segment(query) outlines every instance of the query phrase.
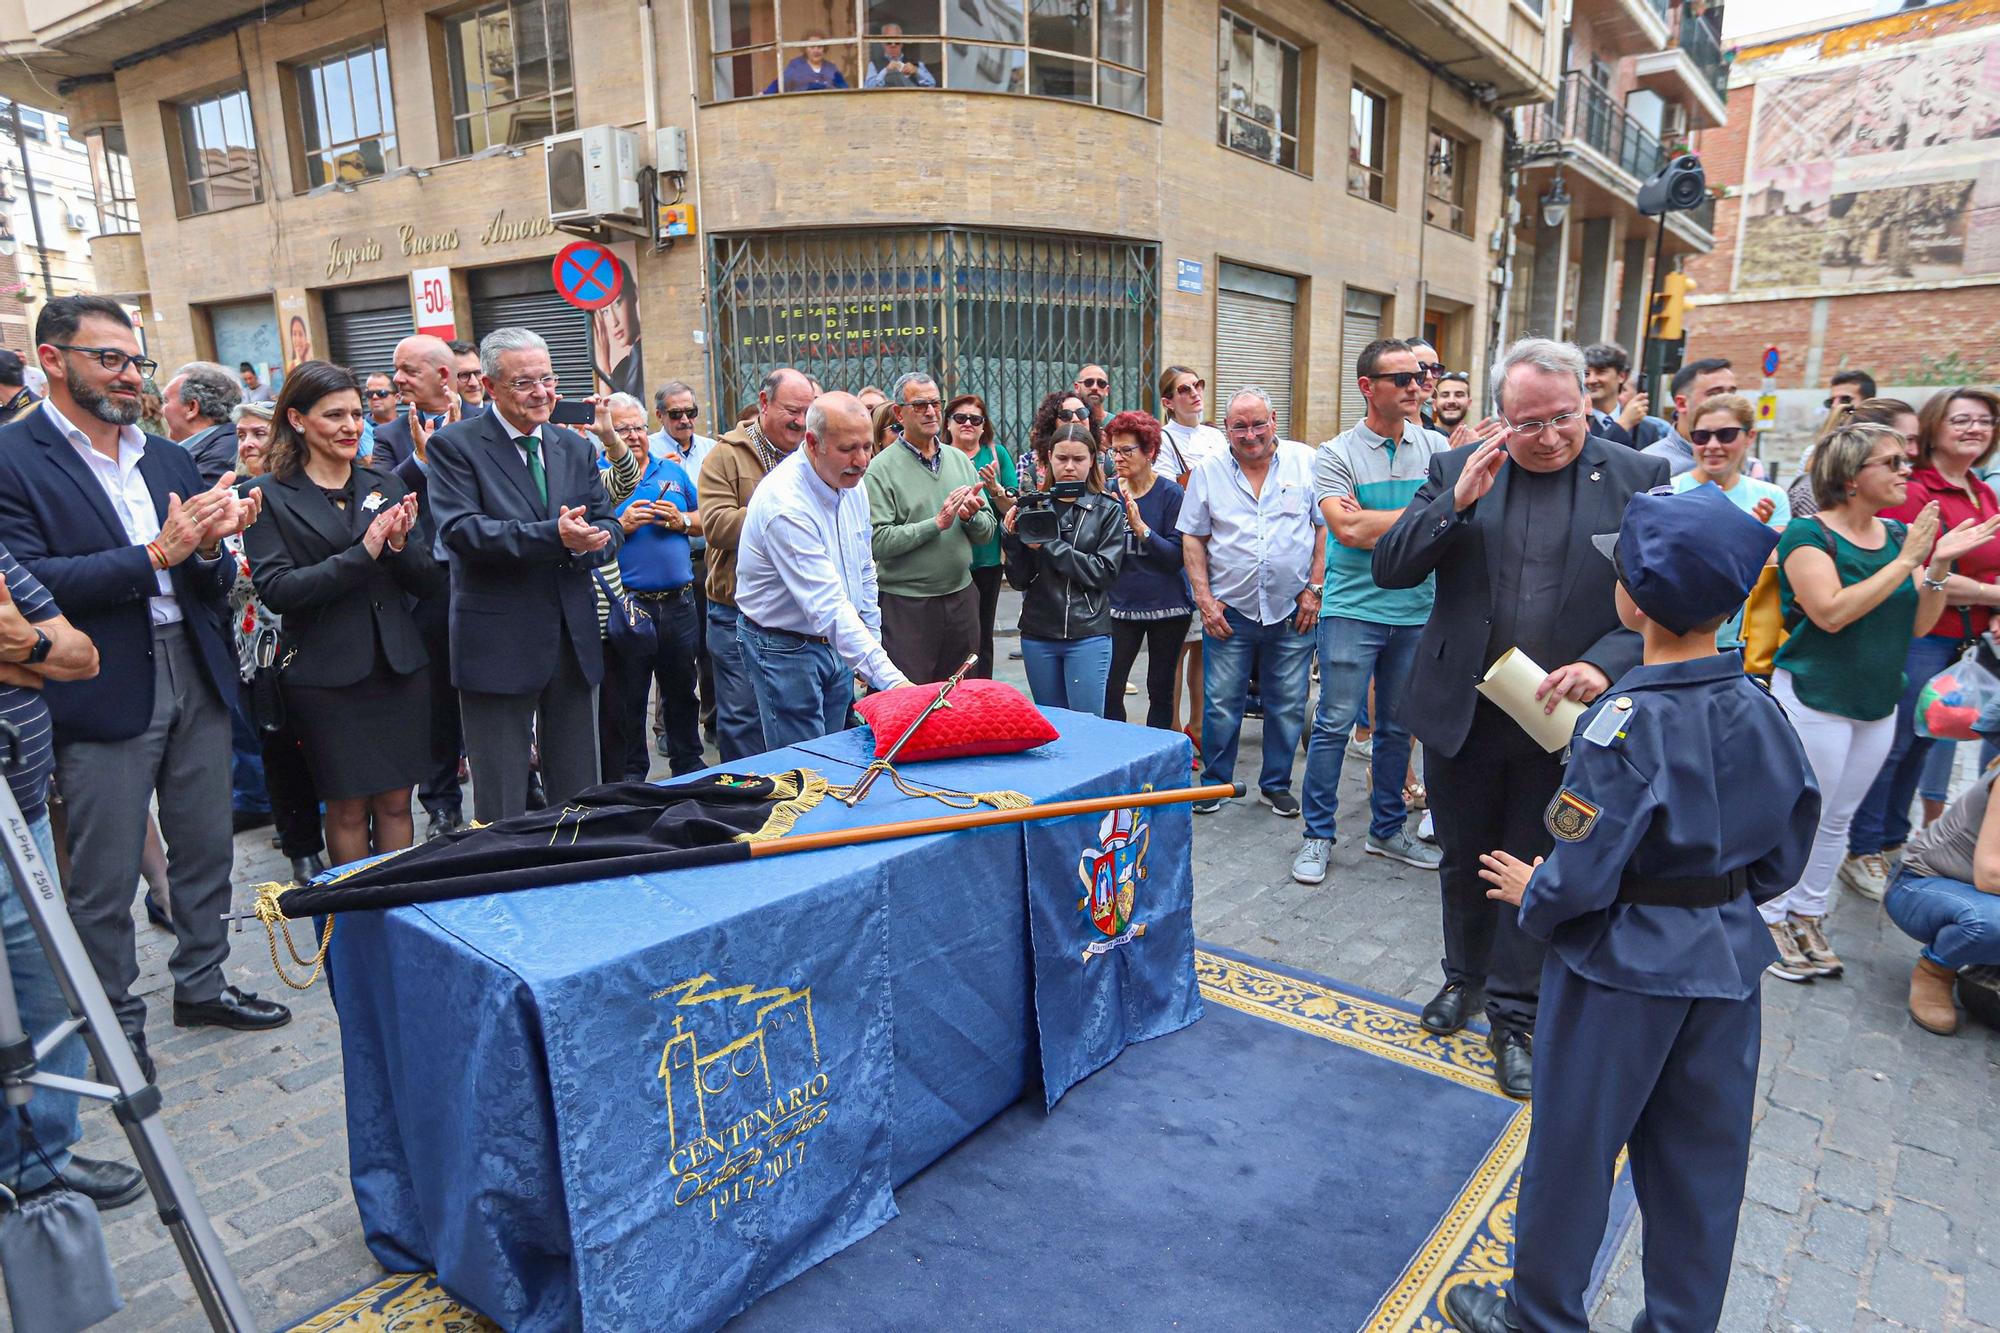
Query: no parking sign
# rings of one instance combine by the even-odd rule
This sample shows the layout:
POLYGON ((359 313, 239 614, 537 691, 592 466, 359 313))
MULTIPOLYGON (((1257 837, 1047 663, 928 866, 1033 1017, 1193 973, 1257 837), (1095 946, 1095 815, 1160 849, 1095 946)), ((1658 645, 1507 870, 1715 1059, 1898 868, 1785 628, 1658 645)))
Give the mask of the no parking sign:
POLYGON ((552 268, 554 284, 558 293, 566 302, 579 309, 593 311, 608 305, 619 297, 624 279, 623 267, 608 247, 595 241, 579 240, 564 247, 554 259, 552 268))

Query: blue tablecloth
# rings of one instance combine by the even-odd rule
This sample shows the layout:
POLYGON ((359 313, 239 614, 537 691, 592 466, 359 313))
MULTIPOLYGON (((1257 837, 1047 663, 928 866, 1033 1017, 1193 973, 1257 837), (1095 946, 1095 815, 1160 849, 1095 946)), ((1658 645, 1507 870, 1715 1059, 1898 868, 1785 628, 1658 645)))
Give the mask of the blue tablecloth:
MULTIPOLYGON (((895 1215, 890 1192, 1014 1101, 1041 1075, 1025 881, 1038 854, 1049 900, 1089 913, 1090 842, 1034 851, 1047 826, 1001 826, 654 876, 639 876, 341 917, 331 964, 343 1035, 352 1178, 369 1246, 393 1270, 434 1269, 447 1289, 510 1329, 706 1328, 895 1215)), ((1177 734, 1050 710, 1062 739, 1021 755, 910 765, 909 777, 936 788, 1021 790, 1039 802, 1186 784, 1189 743, 1177 734)), ((1150 945, 1189 952, 1186 993, 1130 982, 1076 1000, 1078 1009, 1167 1008, 1165 1031, 1195 1018, 1185 805, 1156 810, 1151 835, 1169 873, 1150 873, 1152 936, 1100 963, 1083 958, 1078 976, 1113 978, 1118 957, 1150 945)), ((868 761, 868 732, 841 734, 730 766, 757 773, 803 766, 848 783, 868 761)), ((800 832, 931 817, 944 809, 880 781, 858 810, 828 799, 799 820, 800 832)), ((1061 1073, 1065 1084, 1116 1053, 1113 1048, 1061 1073)))

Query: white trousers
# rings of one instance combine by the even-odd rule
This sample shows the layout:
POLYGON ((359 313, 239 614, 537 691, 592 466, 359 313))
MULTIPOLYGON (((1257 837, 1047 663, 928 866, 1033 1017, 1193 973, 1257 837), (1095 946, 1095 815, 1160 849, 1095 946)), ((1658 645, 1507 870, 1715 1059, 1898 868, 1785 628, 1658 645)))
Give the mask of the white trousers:
POLYGON ((1789 892, 1758 907, 1766 922, 1782 921, 1788 911, 1804 916, 1824 916, 1835 876, 1846 850, 1851 819, 1877 777, 1891 747, 1897 718, 1895 713, 1868 723, 1815 710, 1798 701, 1789 671, 1780 668, 1773 673, 1772 691, 1791 719, 1822 793, 1822 810, 1808 862, 1797 884, 1789 892))

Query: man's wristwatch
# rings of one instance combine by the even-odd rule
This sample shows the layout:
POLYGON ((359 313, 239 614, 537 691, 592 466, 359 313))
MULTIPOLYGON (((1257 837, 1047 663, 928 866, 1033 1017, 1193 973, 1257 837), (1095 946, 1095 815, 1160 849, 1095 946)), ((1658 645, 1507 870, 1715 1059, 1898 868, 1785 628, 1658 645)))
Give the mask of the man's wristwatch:
POLYGON ((45 662, 53 649, 53 640, 42 629, 36 628, 36 640, 24 660, 25 665, 39 665, 45 662))

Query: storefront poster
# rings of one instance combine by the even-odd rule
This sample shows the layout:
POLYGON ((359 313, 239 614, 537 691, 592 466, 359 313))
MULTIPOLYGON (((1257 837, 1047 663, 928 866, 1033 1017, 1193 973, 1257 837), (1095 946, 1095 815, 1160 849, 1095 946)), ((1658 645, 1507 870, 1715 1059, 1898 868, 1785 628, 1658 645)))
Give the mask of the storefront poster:
POLYGON ((642 331, 637 282, 635 276, 636 246, 628 240, 608 247, 622 269, 622 281, 618 297, 591 314, 593 359, 598 392, 625 392, 645 401, 645 379, 641 341, 642 331))
POLYGON ((308 294, 302 289, 279 289, 276 294, 277 306, 284 345, 284 365, 287 372, 303 361, 312 359, 316 354, 312 332, 308 294))

